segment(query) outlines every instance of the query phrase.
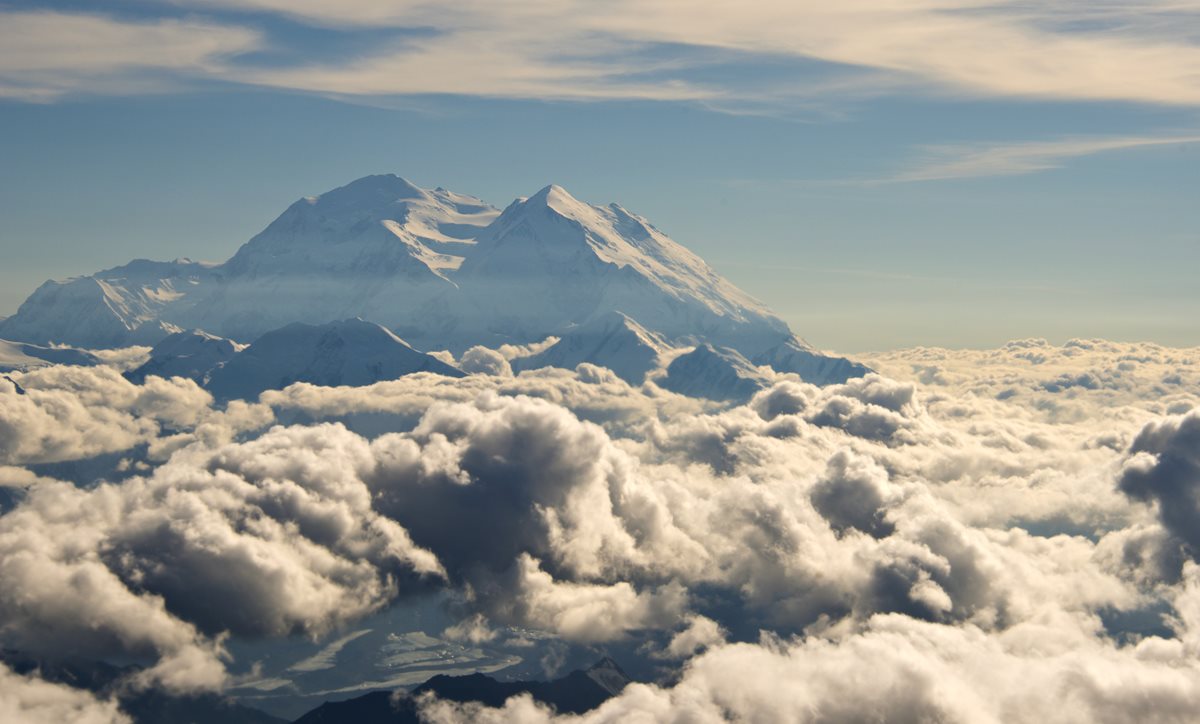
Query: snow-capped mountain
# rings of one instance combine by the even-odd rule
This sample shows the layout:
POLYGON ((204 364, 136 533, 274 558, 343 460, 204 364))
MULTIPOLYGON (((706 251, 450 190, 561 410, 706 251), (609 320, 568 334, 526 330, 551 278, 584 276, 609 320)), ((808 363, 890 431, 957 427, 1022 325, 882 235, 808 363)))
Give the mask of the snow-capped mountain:
POLYGON ((512 360, 513 371, 551 367, 572 369, 585 362, 608 368, 630 384, 637 385, 643 382, 647 373, 660 367, 662 355, 671 348, 660 336, 647 330, 631 318, 619 312, 613 312, 601 316, 564 334, 558 342, 538 354, 512 360))
POLYGON ((280 389, 294 382, 305 382, 326 386, 360 386, 419 372, 429 372, 454 377, 464 377, 464 373, 434 357, 418 351, 382 326, 358 318, 319 325, 294 323, 263 335, 224 364, 209 373, 207 387, 217 398, 253 398, 266 389, 280 389))
POLYGON ((841 381, 859 369, 841 358, 824 357, 794 336, 783 321, 645 220, 617 205, 595 206, 579 201, 559 186, 549 186, 499 211, 480 200, 441 189, 424 190, 395 175, 369 176, 321 195, 299 200, 222 264, 136 261, 89 276, 42 284, 11 318, 0 321, 0 338, 43 344, 54 342, 97 348, 156 343, 184 329, 199 329, 244 344, 295 322, 316 326, 356 317, 376 322, 421 349, 445 349, 458 354, 475 345, 529 344, 557 335, 561 344, 521 366, 586 362, 616 366, 627 379, 639 381, 662 346, 690 346, 705 342, 794 371, 814 383, 841 381), (616 338, 603 336, 618 311, 629 322, 616 338))
POLYGON ((743 402, 751 398, 755 393, 771 384, 771 379, 735 350, 727 347, 715 347, 706 343, 698 346, 693 350, 677 357, 668 365, 666 376, 658 381, 659 386, 683 395, 719 401, 743 402))
POLYGON ((141 384, 147 376, 154 375, 165 378, 177 376, 188 378, 205 385, 211 372, 225 364, 247 346, 197 330, 190 330, 170 335, 159 342, 151 349, 149 360, 137 368, 125 374, 126 378, 135 383, 141 384))

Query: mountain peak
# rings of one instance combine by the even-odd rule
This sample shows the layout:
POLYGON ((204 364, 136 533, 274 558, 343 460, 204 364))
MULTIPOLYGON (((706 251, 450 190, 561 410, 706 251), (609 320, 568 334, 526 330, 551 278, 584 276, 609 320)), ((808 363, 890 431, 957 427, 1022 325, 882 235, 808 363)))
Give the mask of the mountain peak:
POLYGON ((308 205, 338 208, 366 206, 370 207, 382 205, 401 200, 425 199, 429 197, 429 192, 419 187, 402 177, 392 174, 366 176, 317 196, 306 197, 304 200, 308 205))
POLYGON ((421 196, 427 193, 425 189, 420 187, 403 177, 392 173, 379 174, 364 176, 351 182, 340 188, 345 189, 386 191, 388 193, 397 193, 399 197, 410 197, 421 196))
POLYGON ((550 184, 525 200, 524 207, 529 208, 546 207, 567 215, 573 215, 582 209, 589 209, 588 205, 578 200, 564 188, 556 184, 550 184))
POLYGON ((586 670, 586 676, 610 694, 616 697, 632 680, 611 657, 604 656, 601 660, 586 670))
POLYGON ((575 201, 574 197, 564 188, 558 184, 550 183, 528 198, 528 201, 536 203, 547 203, 555 199, 568 199, 575 201))

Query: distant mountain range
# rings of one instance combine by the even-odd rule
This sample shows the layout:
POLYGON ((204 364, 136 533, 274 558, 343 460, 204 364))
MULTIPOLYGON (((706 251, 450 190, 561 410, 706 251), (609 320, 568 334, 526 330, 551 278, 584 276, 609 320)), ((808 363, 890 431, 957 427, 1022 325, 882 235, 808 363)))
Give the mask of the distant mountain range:
POLYGON ((575 671, 562 678, 549 681, 500 681, 479 673, 465 676, 436 676, 407 693, 373 692, 348 700, 326 703, 296 720, 294 724, 414 724, 420 721, 416 699, 429 691, 441 699, 458 702, 477 702, 494 707, 502 706, 508 698, 527 693, 537 701, 552 707, 559 713, 580 714, 591 710, 622 691, 631 680, 612 659, 606 657, 588 669, 575 671))
POLYGON ((53 344, 92 349, 155 344, 154 365, 135 374, 182 374, 206 383, 227 396, 237 396, 300 379, 322 384, 360 384, 416 371, 462 373, 417 350, 447 350, 456 355, 471 347, 534 343, 557 336, 559 343, 532 358, 514 363, 516 369, 589 363, 605 366, 638 385, 670 349, 706 344, 819 384, 840 382, 867 369, 839 357, 821 354, 797 337, 778 316, 713 271, 705 262, 638 216, 617 205, 595 206, 580 202, 559 186, 550 186, 499 211, 480 200, 442 189, 426 190, 394 175, 369 176, 321 195, 297 201, 224 263, 135 261, 88 276, 43 283, 0 328, 0 339, 48 348, 53 344), (390 339, 363 325, 364 321, 385 329, 390 339))
MULTIPOLYGON (((419 721, 416 699, 428 691, 442 699, 457 702, 477 702, 490 706, 501 706, 510 697, 525 693, 561 713, 585 713, 620 693, 631 680, 614 660, 606 657, 587 669, 574 671, 561 678, 547 681, 503 681, 478 673, 462 676, 437 675, 409 691, 375 691, 350 699, 324 703, 295 720, 294 724, 414 724, 419 721)), ((17 652, 0 650, 0 661, 21 675, 37 671, 43 679, 89 690, 103 697, 116 696, 124 712, 137 724, 287 724, 285 720, 216 694, 178 695, 126 686, 121 683, 138 669, 88 661, 47 662, 34 659, 17 652)))

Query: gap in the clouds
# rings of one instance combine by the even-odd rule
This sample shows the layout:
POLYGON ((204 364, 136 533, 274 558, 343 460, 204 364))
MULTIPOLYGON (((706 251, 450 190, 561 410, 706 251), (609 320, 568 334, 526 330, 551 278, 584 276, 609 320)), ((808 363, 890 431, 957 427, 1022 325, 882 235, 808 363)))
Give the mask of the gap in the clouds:
POLYGON ((142 443, 126 450, 101 454, 94 457, 53 462, 27 464, 26 467, 37 475, 60 480, 73 481, 78 487, 89 488, 102 482, 119 483, 130 476, 147 473, 152 466, 148 453, 148 444, 142 443))
POLYGON ((1165 639, 1171 639, 1177 637, 1177 631, 1168 624, 1176 614, 1170 602, 1160 599, 1155 599, 1140 607, 1124 611, 1112 608, 1103 608, 1098 611, 1105 632, 1121 645, 1134 645, 1139 641, 1147 637, 1159 637, 1165 639))
POLYGON ((262 48, 237 56, 236 61, 238 66, 247 70, 277 69, 353 62, 367 56, 385 53, 402 53, 415 41, 436 37, 440 32, 428 27, 387 28, 369 27, 324 27, 294 22, 283 16, 265 14, 239 15, 231 19, 267 31, 268 42, 262 48))
POLYGON ((1047 518, 1031 519, 1019 517, 1013 518, 1010 522, 1011 527, 1019 528, 1034 536, 1045 538, 1050 538, 1060 535, 1084 537, 1093 543, 1098 542, 1108 530, 1100 530, 1093 525, 1073 520, 1065 515, 1047 518))
POLYGON ((339 415, 314 415, 302 410, 277 409, 275 415, 280 425, 310 425, 329 422, 342 424, 354 432, 368 439, 373 439, 385 434, 409 432, 415 427, 422 417, 423 411, 414 411, 407 413, 387 412, 353 411, 339 415))

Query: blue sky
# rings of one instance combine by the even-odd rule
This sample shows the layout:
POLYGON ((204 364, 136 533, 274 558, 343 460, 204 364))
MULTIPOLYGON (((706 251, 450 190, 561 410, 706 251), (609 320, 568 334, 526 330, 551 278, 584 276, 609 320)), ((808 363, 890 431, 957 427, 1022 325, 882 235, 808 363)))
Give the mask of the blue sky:
POLYGON ((1094 336, 1200 345, 1200 46, 1200 2, 1017 2, 853 0, 833 9, 803 2, 711 3, 702 16, 670 0, 589 4, 560 0, 443 3, 214 0, 147 2, 6 3, 0 9, 0 312, 8 314, 44 279, 87 273, 138 257, 224 259, 293 201, 370 173, 395 172, 417 183, 475 194, 500 207, 553 181, 592 203, 616 201, 643 215, 785 317, 796 331, 818 346, 848 351, 919 345, 982 346, 1024 336, 1094 336))

